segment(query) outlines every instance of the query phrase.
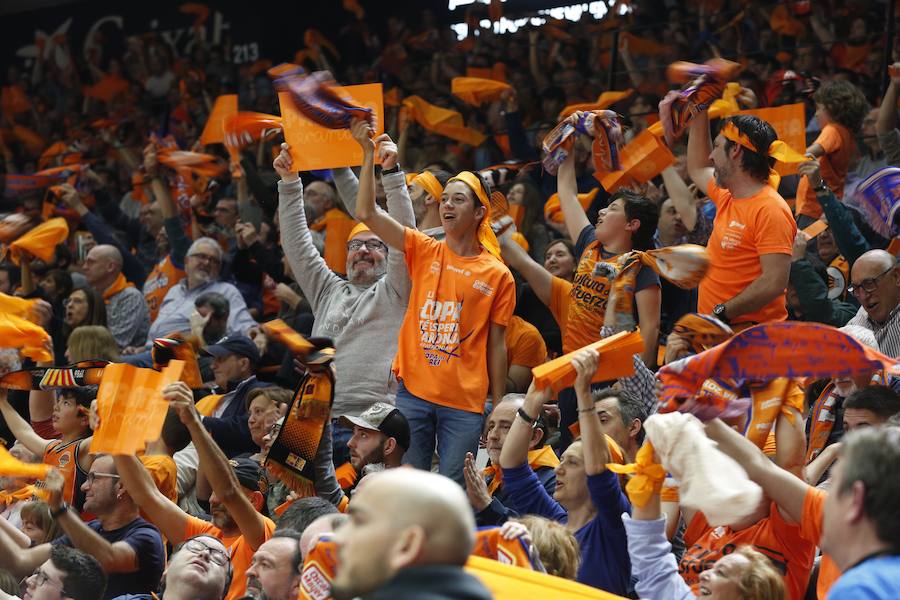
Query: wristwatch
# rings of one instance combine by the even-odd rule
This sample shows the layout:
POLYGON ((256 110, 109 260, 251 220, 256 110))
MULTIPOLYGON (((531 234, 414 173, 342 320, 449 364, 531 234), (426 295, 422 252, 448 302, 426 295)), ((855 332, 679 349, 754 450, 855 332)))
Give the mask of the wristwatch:
POLYGON ((382 170, 382 175, 385 175, 392 174, 400 172, 401 168, 399 162, 396 165, 390 169, 382 170))
POLYGON ((537 419, 533 418, 524 411, 523 408, 519 408, 517 412, 518 416, 530 425, 532 429, 536 427, 537 423, 537 419))
POLYGON ((819 185, 815 186, 814 189, 817 194, 825 192, 830 190, 830 189, 824 179, 821 179, 819 185))
POLYGON ((715 306, 713 310, 713 315, 720 320, 727 324, 729 322, 728 318, 726 314, 726 309, 725 305, 720 303, 715 306))
POLYGON ((55 520, 59 518, 63 514, 69 510, 69 506, 66 502, 62 502, 62 504, 56 509, 50 512, 51 517, 55 520))

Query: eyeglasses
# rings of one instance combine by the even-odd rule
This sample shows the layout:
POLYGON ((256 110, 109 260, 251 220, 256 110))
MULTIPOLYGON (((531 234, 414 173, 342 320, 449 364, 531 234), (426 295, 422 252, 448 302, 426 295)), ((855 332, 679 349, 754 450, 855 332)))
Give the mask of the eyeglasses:
POLYGON ((867 293, 873 293, 877 288, 879 280, 894 269, 896 265, 893 265, 875 277, 866 279, 857 284, 850 285, 847 291, 859 298, 860 292, 864 291, 867 293))
POLYGON ((380 250, 385 252, 389 249, 383 242, 374 239, 370 239, 365 241, 359 240, 354 240, 347 243, 347 248, 348 252, 354 252, 360 250, 364 245, 368 251, 372 252, 380 250))
POLYGON ((213 264, 218 264, 221 262, 219 258, 211 255, 199 253, 195 253, 188 256, 190 257, 213 264))
POLYGON ((120 475, 105 473, 93 472, 89 472, 86 478, 89 485, 94 485, 96 478, 100 477, 114 479, 120 479, 120 475))
POLYGON ((229 554, 219 549, 208 546, 197 539, 191 539, 185 542, 184 547, 193 554, 200 555, 204 552, 208 552, 212 562, 220 566, 226 565, 230 560, 229 554))
POLYGON ((29 576, 23 579, 19 586, 27 589, 28 587, 33 585, 33 589, 39 588, 49 583, 55 588, 59 590, 61 597, 72 596, 64 588, 61 584, 51 581, 50 576, 39 567, 29 576))

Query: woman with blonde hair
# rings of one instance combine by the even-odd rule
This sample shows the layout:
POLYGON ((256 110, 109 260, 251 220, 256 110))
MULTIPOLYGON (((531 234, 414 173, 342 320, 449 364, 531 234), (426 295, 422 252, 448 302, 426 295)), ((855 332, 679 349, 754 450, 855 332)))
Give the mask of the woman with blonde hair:
POLYGON ((526 527, 531 536, 532 542, 547 573, 551 575, 571 580, 575 580, 581 560, 580 549, 575 537, 563 524, 535 515, 527 515, 513 519, 526 527))
POLYGON ((74 329, 69 337, 66 353, 66 359, 70 364, 90 359, 97 359, 118 362, 120 357, 117 345, 112 335, 106 327, 98 325, 83 325, 74 329))

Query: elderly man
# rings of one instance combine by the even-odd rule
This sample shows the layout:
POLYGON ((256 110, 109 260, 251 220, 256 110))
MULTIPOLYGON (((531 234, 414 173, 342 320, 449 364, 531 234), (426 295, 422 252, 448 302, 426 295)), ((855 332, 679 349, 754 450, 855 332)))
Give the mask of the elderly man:
MULTIPOLYGON (((21 587, 27 598, 36 600, 40 598, 56 598, 53 594, 58 593, 59 597, 74 600, 94 600, 104 597, 107 580, 106 574, 97 560, 88 554, 66 546, 56 545, 51 548, 48 560, 24 580, 21 587)), ((0 589, 0 600, 19 600, 17 596, 13 596, 0 589)))
POLYGON ((853 265, 851 272, 851 284, 848 289, 859 301, 861 306, 856 315, 847 324, 856 325, 869 329, 874 333, 881 352, 895 358, 900 357, 900 304, 900 270, 895 257, 884 250, 870 250, 862 255, 853 265))
POLYGON ((248 311, 246 304, 237 288, 232 284, 218 280, 224 252, 215 240, 203 237, 196 240, 189 248, 185 263, 186 277, 168 291, 161 304, 157 318, 150 326, 148 341, 176 332, 189 333, 191 329, 190 315, 194 312, 196 299, 201 295, 210 292, 216 292, 223 295, 228 301, 230 306, 227 328, 227 334, 249 335, 255 338, 258 331, 257 324, 248 311))
POLYGON ((65 535, 55 540, 26 549, 16 547, 8 536, 0 536, 0 565, 7 568, 19 578, 31 573, 51 556, 52 545, 74 546, 95 557, 109 576, 108 584, 104 598, 114 598, 127 594, 148 594, 156 589, 165 567, 165 550, 159 531, 152 525, 140 517, 138 507, 125 488, 111 456, 101 454, 94 461, 82 490, 86 492, 85 510, 98 518, 86 524, 62 499, 63 478, 56 470, 52 471, 45 482, 50 493, 49 503, 52 516, 60 525, 65 535))
POLYGON ((143 295, 132 283, 128 282, 122 272, 123 259, 119 249, 110 245, 97 245, 87 255, 84 265, 84 274, 91 287, 101 294, 106 304, 107 326, 120 349, 130 346, 139 346, 145 343, 149 326, 149 312, 143 295))
POLYGON ((228 547, 220 540, 210 535, 202 534, 188 539, 176 547, 170 557, 160 588, 159 600, 222 600, 231 583, 233 572, 228 547))
MULTIPOLYGON (((403 252, 389 250, 378 236, 362 226, 355 227, 347 241, 347 280, 342 279, 330 270, 314 245, 304 210, 304 187, 292 165, 287 146, 283 144, 281 153, 273 165, 279 176, 279 214, 285 254, 294 276, 311 305, 315 318, 312 335, 331 338, 335 345, 334 367, 339 374, 335 384, 332 414, 334 462, 338 467, 349 460, 347 445, 353 430, 339 424, 340 416, 357 416, 374 403, 385 399, 395 388, 390 367, 397 350, 399 328, 406 308, 410 287, 403 252)), ((403 172, 383 173, 389 209, 404 224, 412 226, 414 222, 403 172)))
POLYGON ((739 115, 726 120, 713 145, 710 138, 708 113, 703 112, 692 121, 688 140, 687 167, 691 178, 699 189, 705 191, 716 206, 717 213, 707 247, 710 259, 709 269, 699 287, 698 312, 713 315, 737 329, 760 322, 785 320, 787 316, 785 292, 788 283, 793 242, 797 228, 790 210, 784 200, 768 182, 774 160, 768 156, 768 148, 778 137, 769 123, 753 116, 739 115))
POLYGON ((335 541, 338 549, 338 567, 331 594, 335 600, 345 600, 361 596, 372 599, 427 597, 466 598, 472 600, 491 597, 489 591, 476 579, 463 570, 475 543, 475 523, 465 495, 456 483, 441 475, 408 469, 394 469, 369 476, 366 485, 359 490, 348 510, 350 520, 336 531, 335 541))
POLYGON ((260 546, 252 558, 250 566, 246 571, 247 581, 245 599, 274 600, 294 600, 298 598, 303 557, 301 550, 301 534, 293 530, 283 529, 275 532, 271 538, 260 546))

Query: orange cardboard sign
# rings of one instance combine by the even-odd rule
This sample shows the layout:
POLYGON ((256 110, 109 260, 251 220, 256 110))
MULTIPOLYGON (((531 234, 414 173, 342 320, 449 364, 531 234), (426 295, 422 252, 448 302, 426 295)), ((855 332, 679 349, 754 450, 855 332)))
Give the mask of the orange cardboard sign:
POLYGON ((0 476, 43 480, 51 467, 47 464, 43 463, 26 463, 21 461, 9 453, 9 451, 0 444, 0 476))
POLYGON ((91 444, 91 453, 104 453, 116 455, 133 455, 145 448, 146 442, 157 440, 160 436, 169 404, 161 395, 162 389, 169 384, 179 380, 185 361, 173 360, 161 371, 136 367, 122 363, 110 364, 104 369, 97 396, 100 425, 94 432, 91 444))
POLYGON ((213 107, 200 138, 200 143, 203 145, 218 143, 224 143, 225 137, 225 123, 228 118, 238 113, 238 96, 235 94, 219 95, 215 101, 213 107))
POLYGON ((0 312, 0 337, 3 341, 3 347, 18 349, 23 356, 33 359, 37 362, 53 361, 53 355, 44 347, 51 339, 49 335, 42 327, 23 318, 7 313, 0 312))
MULTIPOLYGON (((770 123, 775 130, 779 139, 783 141, 794 150, 803 155, 806 149, 806 125, 804 107, 802 103, 742 111, 734 114, 744 114, 756 116, 770 123)), ((775 168, 776 172, 783 176, 797 173, 798 164, 777 162, 775 168)))
POLYGON ((603 186, 611 194, 620 187, 649 181, 675 162, 675 157, 665 144, 647 128, 621 149, 621 161, 622 169, 605 174, 598 178, 603 186))
MULTIPOLYGON (((294 171, 308 171, 361 165, 363 161, 362 150, 347 129, 330 129, 317 125, 302 115, 294 106, 287 93, 279 91, 279 100, 286 143, 290 145, 294 171)), ((373 110, 376 120, 376 136, 384 131, 384 119, 382 83, 335 87, 334 91, 343 97, 352 100, 353 104, 373 110)))
POLYGON ((586 348, 595 349, 601 354, 598 369, 592 381, 597 382, 610 380, 634 374, 633 356, 644 351, 644 344, 638 330, 630 332, 621 332, 547 362, 532 369, 535 386, 539 389, 550 387, 556 392, 574 385, 576 373, 571 361, 575 354, 586 348))
POLYGON ((809 236, 810 239, 814 238, 824 231, 828 228, 827 222, 821 220, 817 220, 801 231, 809 236))

